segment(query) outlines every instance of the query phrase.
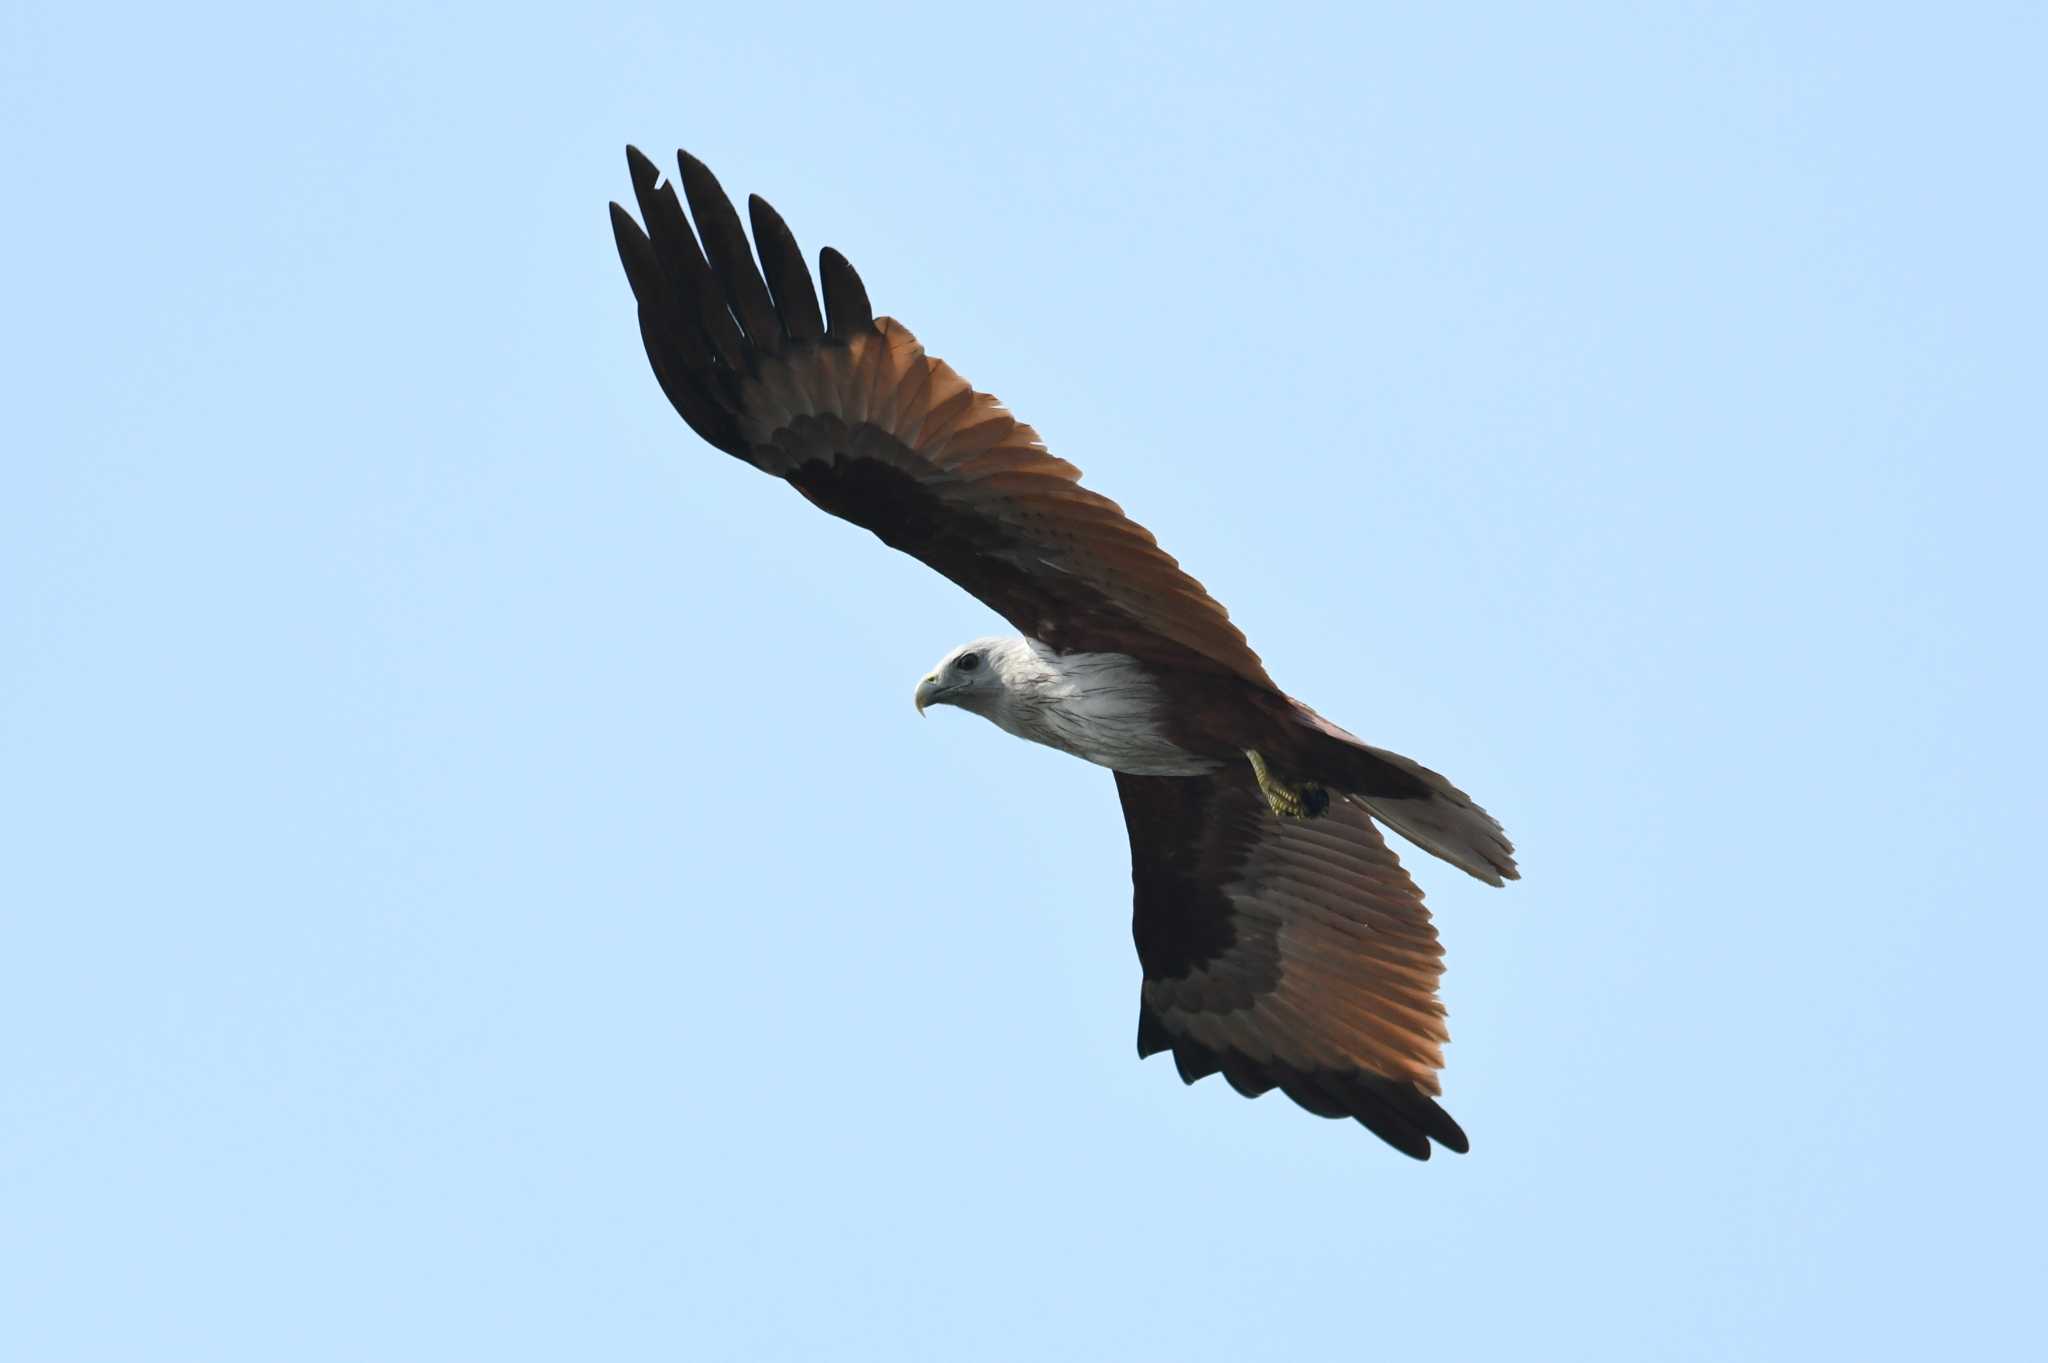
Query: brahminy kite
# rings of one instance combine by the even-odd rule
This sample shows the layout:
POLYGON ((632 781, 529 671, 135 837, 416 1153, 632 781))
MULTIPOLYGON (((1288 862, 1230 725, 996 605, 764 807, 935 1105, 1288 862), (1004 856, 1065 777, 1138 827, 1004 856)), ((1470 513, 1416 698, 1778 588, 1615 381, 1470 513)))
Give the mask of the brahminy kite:
POLYGON ((975 640, 951 651, 915 685, 916 709, 946 704, 1113 771, 1129 835, 1135 896, 1133 933, 1143 973, 1136 1040, 1140 1057, 1170 1050, 1185 1083, 1219 1072, 1246 1097, 1277 1088, 1313 1114, 1354 1118, 1401 1152, 1427 1159, 1433 1142, 1464 1153, 1467 1136, 1435 1100, 1447 1033, 1437 991, 1443 953, 1421 896, 1374 822, 1493 886, 1519 874, 1501 825, 1436 771, 1360 740, 1279 689, 1220 604, 1115 503, 1081 485, 1077 468, 1050 453, 1035 431, 926 350, 903 324, 874 314, 860 276, 836 249, 820 252, 823 306, 790 228, 765 200, 749 198, 752 247, 733 205, 701 161, 679 153, 684 206, 652 161, 628 148, 631 177, 645 229, 615 202, 611 220, 653 370, 667 398, 697 435, 943 574, 1006 619, 1018 635, 975 640))

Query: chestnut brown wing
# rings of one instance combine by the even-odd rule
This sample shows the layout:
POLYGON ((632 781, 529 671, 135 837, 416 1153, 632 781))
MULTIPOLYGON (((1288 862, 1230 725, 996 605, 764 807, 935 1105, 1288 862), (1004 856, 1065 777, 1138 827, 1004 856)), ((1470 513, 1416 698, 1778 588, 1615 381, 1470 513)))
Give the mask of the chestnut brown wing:
POLYGON ((1317 1115, 1355 1118, 1400 1151, 1427 1159, 1432 1140, 1462 1154, 1469 1146, 1458 1124, 1434 1101, 1447 1033, 1436 992, 1443 954, 1421 896, 1363 808, 1340 800, 1322 817, 1301 822, 1274 817, 1248 773, 1233 769, 1207 778, 1116 776, 1131 844, 1135 899, 1133 930, 1143 971, 1138 1042, 1140 1056, 1170 1050, 1186 1083, 1219 1071, 1238 1092, 1254 1097, 1276 1087, 1317 1115))
POLYGON ((709 443, 791 483, 813 503, 868 530, 952 579, 1027 635, 1063 652, 1115 650, 1163 665, 1235 676, 1267 688, 1274 685, 1223 607, 1114 502, 1080 485, 1078 469, 1048 452, 1035 431, 926 351, 902 324, 873 316, 865 287, 845 258, 829 248, 820 255, 823 307, 789 228, 765 200, 751 198, 752 248, 730 201, 702 162, 678 154, 689 213, 651 161, 629 148, 629 165, 645 229, 616 203, 610 207, 619 251, 639 306, 641 332, 657 379, 679 413, 709 443))

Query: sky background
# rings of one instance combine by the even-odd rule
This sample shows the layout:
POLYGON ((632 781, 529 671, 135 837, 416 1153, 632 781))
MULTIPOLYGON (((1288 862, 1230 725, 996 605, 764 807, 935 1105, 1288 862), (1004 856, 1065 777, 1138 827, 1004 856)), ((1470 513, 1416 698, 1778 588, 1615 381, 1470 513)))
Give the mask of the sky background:
POLYGON ((1493 7, 1457 16, 1396 7, 826 8, 23 5, 1 6, 0 375, 0 1356, 15 1360, 1652 1358, 2008 1356, 2037 1331, 2041 1248, 2042 410, 2048 26, 2035 6, 1493 7), (1138 516, 1229 606, 1282 683, 1349 728, 1445 771, 1505 820, 1527 878, 1498 892, 1414 853, 1449 951, 1446 1097, 1474 1152, 1415 1165, 1362 1131, 1137 1061, 1126 842, 1108 775, 909 697, 934 659, 998 622, 946 582, 692 437, 649 377, 604 215, 633 140, 667 163, 681 144, 858 264, 874 297, 1138 516))

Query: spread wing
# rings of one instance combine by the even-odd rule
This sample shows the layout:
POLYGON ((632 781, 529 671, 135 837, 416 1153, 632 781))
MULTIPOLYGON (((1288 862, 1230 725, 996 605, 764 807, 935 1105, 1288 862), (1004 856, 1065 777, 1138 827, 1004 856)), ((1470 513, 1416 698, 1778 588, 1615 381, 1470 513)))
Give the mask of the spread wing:
POLYGON ((1133 931, 1143 971, 1138 1042, 1141 1057, 1170 1049, 1186 1083, 1220 1071, 1236 1091, 1254 1097, 1276 1087, 1318 1116, 1354 1118, 1405 1154, 1427 1159, 1432 1140, 1462 1154, 1469 1146, 1458 1124, 1433 1100, 1447 1034, 1436 992, 1443 954, 1419 893, 1363 809, 1342 801, 1314 821, 1275 818, 1247 772, 1198 778, 1115 775, 1131 842, 1135 896, 1133 931))
POLYGON ((996 610, 1018 630, 1060 651, 1118 651, 1161 664, 1234 675, 1268 687, 1273 683, 1223 608, 1113 502, 1079 485, 1079 470, 1047 452, 1036 432, 925 350, 902 324, 873 316, 864 285, 845 258, 829 247, 820 256, 824 309, 793 236, 773 207, 751 197, 752 250, 734 208, 708 169, 686 153, 678 154, 690 217, 651 161, 629 147, 628 159, 645 231, 616 203, 610 205, 615 236, 639 309, 642 336, 658 381, 680 415, 709 443, 791 483, 811 501, 926 563, 996 610))

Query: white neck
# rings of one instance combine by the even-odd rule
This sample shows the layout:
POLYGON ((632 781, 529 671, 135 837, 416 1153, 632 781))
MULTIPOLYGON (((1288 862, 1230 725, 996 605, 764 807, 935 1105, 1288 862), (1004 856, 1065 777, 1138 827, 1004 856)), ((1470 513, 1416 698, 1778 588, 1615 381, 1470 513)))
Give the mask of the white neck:
POLYGON ((1150 671, 1135 659, 1118 653, 1057 653, 1039 642, 1017 637, 990 651, 990 661, 1004 681, 1002 697, 985 714, 1008 733, 1067 752, 1102 766, 1137 775, 1196 775, 1215 770, 1221 763, 1187 752, 1168 741, 1164 730, 1164 698, 1150 671))

